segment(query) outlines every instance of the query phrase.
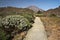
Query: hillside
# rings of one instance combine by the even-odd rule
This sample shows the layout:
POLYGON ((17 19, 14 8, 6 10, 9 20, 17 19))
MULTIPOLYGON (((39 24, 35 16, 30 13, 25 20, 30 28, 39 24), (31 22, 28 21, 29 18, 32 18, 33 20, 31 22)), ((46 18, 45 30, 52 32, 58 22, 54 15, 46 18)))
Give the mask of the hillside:
POLYGON ((50 16, 52 14, 56 15, 56 16, 60 17, 60 5, 59 7, 52 9, 50 9, 44 12, 45 15, 50 16))
POLYGON ((10 7, 1 7, 0 10, 0 16, 3 16, 15 14, 27 13, 32 13, 30 14, 34 13, 34 11, 26 8, 22 8, 10 7))
POLYGON ((34 12, 38 12, 39 11, 43 12, 44 10, 35 6, 30 6, 26 8, 33 10, 34 12))

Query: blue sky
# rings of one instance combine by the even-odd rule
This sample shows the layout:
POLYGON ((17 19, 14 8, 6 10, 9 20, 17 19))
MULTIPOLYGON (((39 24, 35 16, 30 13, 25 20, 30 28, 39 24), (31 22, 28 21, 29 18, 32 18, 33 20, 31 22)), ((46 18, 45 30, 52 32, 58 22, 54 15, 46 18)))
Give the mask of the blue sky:
POLYGON ((45 10, 48 10, 49 9, 58 7, 60 4, 60 0, 0 0, 0 7, 2 7, 7 6, 5 7, 9 6, 18 7, 20 8, 21 7, 25 8, 23 7, 27 7, 33 5, 45 10))

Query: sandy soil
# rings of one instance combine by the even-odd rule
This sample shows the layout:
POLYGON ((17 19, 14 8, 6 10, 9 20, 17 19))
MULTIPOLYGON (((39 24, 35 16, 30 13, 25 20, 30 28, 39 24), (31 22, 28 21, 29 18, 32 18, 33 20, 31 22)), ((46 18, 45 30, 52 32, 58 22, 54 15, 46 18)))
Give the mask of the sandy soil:
POLYGON ((41 17, 36 17, 35 20, 35 24, 34 22, 33 26, 28 32, 25 38, 23 39, 26 40, 48 40, 47 37, 45 29, 43 24, 40 18, 41 17))

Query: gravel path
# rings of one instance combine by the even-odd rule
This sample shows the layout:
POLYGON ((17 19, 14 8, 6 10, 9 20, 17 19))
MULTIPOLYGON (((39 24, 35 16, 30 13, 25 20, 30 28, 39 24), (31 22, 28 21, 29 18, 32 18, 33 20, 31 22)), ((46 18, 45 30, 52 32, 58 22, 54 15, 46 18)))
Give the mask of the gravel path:
POLYGON ((41 17, 36 17, 35 22, 33 25, 33 26, 28 32, 26 36, 27 37, 23 39, 25 40, 48 40, 47 37, 44 26, 40 18, 41 17))

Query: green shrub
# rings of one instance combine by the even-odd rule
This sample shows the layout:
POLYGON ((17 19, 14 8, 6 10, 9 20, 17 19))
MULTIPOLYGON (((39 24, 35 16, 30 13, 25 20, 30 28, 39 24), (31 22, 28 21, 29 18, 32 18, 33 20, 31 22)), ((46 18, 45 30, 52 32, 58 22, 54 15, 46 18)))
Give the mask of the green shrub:
POLYGON ((0 28, 0 40, 6 40, 7 38, 6 37, 6 33, 4 32, 5 31, 0 28))
POLYGON ((0 16, 4 17, 10 15, 19 15, 23 16, 28 19, 28 21, 33 23, 34 21, 34 15, 33 17, 34 13, 24 12, 19 13, 17 12, 7 12, 3 13, 5 12, 0 12, 0 16))
POLYGON ((52 17, 56 17, 56 15, 55 14, 51 14, 48 16, 52 17))
POLYGON ((30 23, 34 23, 34 19, 35 19, 33 12, 32 14, 30 13, 22 13, 19 15, 25 16, 23 17, 27 18, 30 23))
POLYGON ((31 23, 25 18, 23 16, 17 15, 11 15, 4 17, 1 22, 3 28, 7 35, 6 36, 11 39, 11 37, 17 34, 19 34, 17 33, 22 31, 20 30, 24 31, 27 30, 31 27, 31 23), (8 37, 8 35, 9 35, 9 36, 8 37))
POLYGON ((2 19, 2 23, 5 27, 6 25, 6 28, 9 28, 9 26, 15 27, 14 26, 19 28, 20 29, 21 29, 29 24, 29 21, 25 18, 23 16, 17 15, 13 15, 11 16, 12 15, 8 16, 2 19))
POLYGON ((2 19, 0 16, 0 29, 2 27, 1 23, 2 19))
POLYGON ((38 17, 45 17, 45 15, 43 14, 34 14, 38 17))
POLYGON ((42 12, 40 11, 38 11, 37 14, 42 14, 42 12))

